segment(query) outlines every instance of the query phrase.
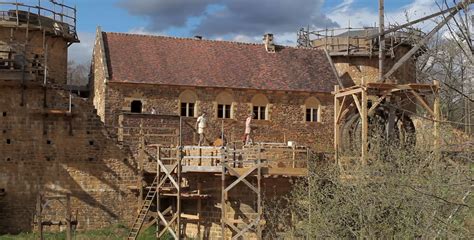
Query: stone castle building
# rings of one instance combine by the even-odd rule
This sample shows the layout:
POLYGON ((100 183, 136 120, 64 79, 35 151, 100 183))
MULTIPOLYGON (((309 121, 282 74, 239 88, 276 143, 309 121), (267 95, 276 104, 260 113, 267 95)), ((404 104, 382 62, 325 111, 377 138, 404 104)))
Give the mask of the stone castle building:
MULTIPOLYGON (((332 152, 333 98, 331 92, 337 82, 324 51, 315 49, 288 47, 274 45, 270 35, 265 35, 265 44, 256 44, 158 36, 103 32, 98 28, 94 49, 91 82, 93 102, 99 116, 109 130, 140 159, 140 143, 147 145, 156 144, 163 146, 184 146, 184 155, 190 160, 183 161, 183 174, 182 207, 179 211, 173 196, 176 192, 160 189, 160 212, 168 208, 178 212, 179 217, 184 223, 182 231, 187 236, 208 239, 229 238, 236 235, 235 227, 245 229, 244 222, 251 222, 264 213, 258 209, 262 200, 284 195, 291 191, 292 181, 306 174, 310 152, 332 152), (197 117, 203 112, 207 112, 208 124, 206 135, 208 145, 213 145, 223 134, 229 145, 226 151, 240 149, 244 132, 244 121, 250 113, 254 113, 254 140, 259 143, 276 144, 278 153, 264 150, 266 165, 263 176, 249 175, 249 181, 262 187, 257 195, 244 184, 238 184, 233 191, 222 195, 222 190, 238 177, 226 174, 229 179, 227 185, 223 183, 220 175, 222 159, 213 160, 222 149, 216 148, 198 148, 195 125, 197 117), (285 145, 289 141, 308 148, 289 148, 285 145), (304 161, 288 163, 292 156, 304 161), (197 161, 192 155, 205 155, 197 161), (220 226, 223 221, 228 221, 228 227, 220 226), (196 196, 190 199, 185 196, 196 196)), ((152 180, 156 175, 156 163, 151 156, 147 156, 141 165, 139 181, 137 192, 147 186, 153 187, 152 180)), ((254 225, 244 238, 256 238, 259 234, 254 225)), ((244 166, 234 166, 242 172, 251 169, 244 166)), ((256 166, 256 160, 252 160, 249 166, 256 166)), ((167 220, 173 219, 172 215, 167 215, 167 220)), ((250 156, 240 156, 245 160, 250 156)), ((237 160, 233 165, 240 165, 237 160)))
MULTIPOLYGON (((332 142, 333 100, 331 93, 337 83, 324 52, 320 50, 278 46, 270 42, 266 44, 255 44, 197 39, 192 39, 103 32, 98 29, 94 50, 93 68, 93 101, 101 120, 108 126, 115 129, 119 139, 127 139, 127 124, 137 126, 137 122, 126 120, 130 118, 137 118, 137 114, 149 115, 153 107, 158 115, 182 116, 185 127, 193 128, 196 118, 204 111, 208 116, 208 141, 212 143, 224 133, 228 142, 241 141, 244 130, 244 121, 250 112, 255 113, 255 142, 278 142, 295 141, 301 145, 306 145, 317 151, 331 151, 332 142)), ((183 144, 188 145, 196 144, 194 130, 190 129, 190 134, 183 134, 183 144)))
MULTIPOLYGON (((244 120, 251 113, 255 113, 254 125, 254 141, 277 145, 277 151, 288 150, 287 141, 308 147, 295 154, 297 147, 290 147, 289 154, 266 152, 263 160, 268 163, 258 178, 251 174, 249 182, 259 187, 258 197, 243 184, 228 184, 249 167, 234 161, 234 175, 224 171, 225 178, 221 179, 221 159, 197 167, 208 167, 209 172, 191 172, 183 177, 188 198, 182 201, 183 220, 187 217, 184 233, 205 238, 226 238, 235 235, 235 228, 221 230, 221 223, 227 215, 236 228, 254 216, 262 217, 261 199, 284 195, 291 190, 294 179, 307 174, 311 152, 332 153, 334 131, 334 87, 338 83, 326 54, 321 49, 286 47, 273 44, 272 35, 265 35, 265 44, 255 44, 232 42, 104 32, 98 27, 93 52, 90 84, 91 97, 87 99, 71 94, 71 87, 66 85, 67 73, 67 49, 69 45, 79 41, 75 27, 75 15, 69 16, 52 11, 54 17, 40 13, 45 6, 30 6, 20 10, 12 4, 11 9, 0 13, 0 128, 2 139, 0 145, 0 233, 15 233, 32 230, 38 218, 38 196, 71 196, 71 209, 80 230, 103 228, 117 222, 132 223, 146 194, 158 172, 156 159, 140 151, 152 144, 174 147, 180 145, 189 147, 183 154, 192 155, 197 139, 194 127, 197 116, 204 112, 208 114, 207 143, 214 146, 223 135, 231 146, 241 142, 244 131, 244 120), (295 163, 295 155, 305 155, 305 163, 295 163), (231 192, 222 193, 230 185, 237 187, 231 192), (280 161, 294 158, 292 163, 280 161), (199 202, 197 211, 194 200, 199 202)), ((338 56, 332 52, 337 71, 349 85, 363 81, 375 82, 376 59, 367 60, 367 56, 338 56)), ((64 207, 41 202, 43 220, 64 221, 64 207)), ((412 65, 408 64, 394 75, 403 83, 414 82, 412 65)), ((162 201, 158 198, 157 202, 169 205, 173 212, 177 208, 169 198, 162 201)), ((209 151, 213 160, 220 148, 209 148, 198 152, 209 151)), ((244 237, 256 237, 255 233, 244 237)), ((164 192, 170 196, 176 193, 164 192)), ((379 98, 372 96, 374 102, 379 98)))

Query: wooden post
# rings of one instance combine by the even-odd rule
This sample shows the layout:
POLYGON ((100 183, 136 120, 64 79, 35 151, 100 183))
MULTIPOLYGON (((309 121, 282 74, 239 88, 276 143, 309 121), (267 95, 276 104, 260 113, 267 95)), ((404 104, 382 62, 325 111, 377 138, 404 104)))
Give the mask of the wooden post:
POLYGON ((435 86, 434 101, 433 107, 434 117, 434 150, 437 159, 440 159, 441 155, 440 154, 440 131, 439 127, 441 119, 440 99, 440 95, 439 94, 440 90, 439 81, 436 80, 432 82, 435 86))
POLYGON ((225 235, 226 223, 226 198, 227 196, 225 192, 225 183, 226 165, 224 153, 224 149, 221 149, 221 163, 222 167, 221 178, 221 236, 222 234, 221 239, 226 239, 225 235))
MULTIPOLYGON (((139 191, 138 206, 142 206, 143 202, 143 196, 144 192, 143 187, 143 178, 144 180, 143 174, 144 176, 143 167, 144 163, 143 163, 145 143, 143 129, 143 123, 140 123, 139 141, 138 166, 138 177, 137 186, 139 191)), ((140 209, 137 210, 140 211, 140 209)))
POLYGON ((198 187, 197 192, 198 196, 197 205, 197 219, 198 217, 197 226, 197 238, 201 238, 201 233, 200 229, 201 225, 201 220, 202 202, 201 196, 202 192, 202 183, 200 177, 198 178, 197 189, 198 187))
POLYGON ((43 221, 42 216, 42 198, 41 193, 38 193, 37 200, 36 212, 37 218, 37 225, 38 229, 39 239, 42 240, 44 239, 43 233, 43 229, 42 222, 43 221))
POLYGON ((343 106, 340 106, 340 102, 337 96, 336 95, 339 91, 340 89, 338 85, 335 85, 334 90, 335 94, 334 101, 334 145, 335 159, 335 163, 338 164, 339 164, 339 155, 340 135, 340 128, 338 122, 338 116, 340 109, 343 106))
POLYGON ((378 81, 383 83, 384 79, 384 67, 385 51, 385 47, 384 18, 384 0, 379 0, 379 51, 379 77, 378 81))
POLYGON ((177 226, 176 230, 177 240, 181 239, 181 182, 182 178, 181 174, 182 166, 183 152, 182 154, 183 149, 181 145, 180 145, 178 149, 178 153, 177 178, 177 182, 178 186, 177 187, 177 200, 176 198, 177 204, 177 226))
POLYGON ((347 40, 347 48, 346 53, 348 57, 350 53, 350 33, 351 29, 350 24, 350 18, 348 24, 347 40))
POLYGON ((67 225, 66 234, 66 239, 68 240, 72 240, 71 229, 72 231, 71 220, 71 207, 70 198, 70 194, 67 194, 66 197, 66 221, 67 225))
POLYGON ((367 162, 368 146, 368 121, 367 96, 367 91, 364 87, 365 83, 363 78, 362 80, 362 85, 360 86, 362 89, 361 96, 361 114, 360 112, 361 118, 361 128, 362 126, 361 133, 361 160, 362 164, 366 164, 367 162))
POLYGON ((159 162, 161 161, 161 147, 159 146, 157 146, 156 158, 157 160, 157 177, 156 175, 157 181, 156 198, 157 214, 156 219, 156 238, 159 239, 160 229, 160 219, 158 215, 159 212, 161 211, 160 206, 160 195, 159 184, 161 180, 161 170, 159 162))
POLYGON ((262 199, 261 183, 262 179, 261 162, 262 164, 261 156, 262 148, 263 147, 259 146, 257 164, 258 164, 257 175, 257 191, 258 189, 257 198, 257 209, 258 215, 257 220, 258 218, 257 227, 257 239, 261 240, 262 238, 262 232, 261 217, 263 216, 262 199))

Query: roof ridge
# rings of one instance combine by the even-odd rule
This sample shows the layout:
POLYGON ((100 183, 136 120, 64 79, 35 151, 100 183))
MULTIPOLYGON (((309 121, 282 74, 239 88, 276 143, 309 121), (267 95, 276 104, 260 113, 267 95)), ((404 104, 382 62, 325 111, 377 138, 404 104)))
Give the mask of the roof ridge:
MULTIPOLYGON (((126 36, 149 37, 150 38, 162 38, 169 39, 184 40, 189 41, 206 42, 227 43, 241 45, 248 45, 261 46, 265 45, 263 43, 259 43, 243 42, 227 40, 207 39, 198 39, 191 37, 181 37, 162 35, 143 34, 139 33, 134 33, 112 32, 105 32, 104 30, 104 33, 109 34, 121 35, 126 36)), ((317 50, 319 51, 321 49, 312 48, 310 47, 292 46, 275 44, 275 46, 286 48, 299 49, 313 50, 317 50)))

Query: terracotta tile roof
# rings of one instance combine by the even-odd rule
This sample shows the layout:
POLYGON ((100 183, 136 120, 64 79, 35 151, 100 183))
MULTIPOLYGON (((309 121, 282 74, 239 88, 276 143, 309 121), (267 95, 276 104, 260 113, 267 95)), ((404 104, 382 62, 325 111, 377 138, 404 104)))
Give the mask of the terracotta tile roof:
POLYGON ((324 52, 320 50, 303 48, 277 46, 276 53, 268 53, 265 49, 263 44, 255 44, 221 41, 192 39, 103 32, 107 59, 111 82, 158 84, 215 87, 244 88, 249 89, 320 92, 331 92, 337 83, 324 52))

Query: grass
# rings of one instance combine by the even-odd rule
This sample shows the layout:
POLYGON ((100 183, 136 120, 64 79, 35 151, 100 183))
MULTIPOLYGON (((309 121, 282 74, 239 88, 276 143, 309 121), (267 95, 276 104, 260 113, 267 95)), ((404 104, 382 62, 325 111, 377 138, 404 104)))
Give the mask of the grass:
MULTIPOLYGON (((73 233, 72 239, 77 240, 88 240, 92 239, 109 240, 121 240, 126 238, 128 234, 129 230, 127 227, 121 224, 119 224, 106 228, 98 230, 94 230, 81 232, 77 232, 73 233)), ((0 235, 0 240, 34 240, 38 239, 38 233, 21 233, 16 235, 0 235)), ((155 227, 153 226, 144 231, 140 235, 137 240, 155 240, 155 227)), ((44 233, 44 238, 47 240, 62 240, 66 239, 66 232, 60 232, 58 233, 44 233)), ((172 239, 170 236, 166 235, 160 239, 166 240, 172 239)))

